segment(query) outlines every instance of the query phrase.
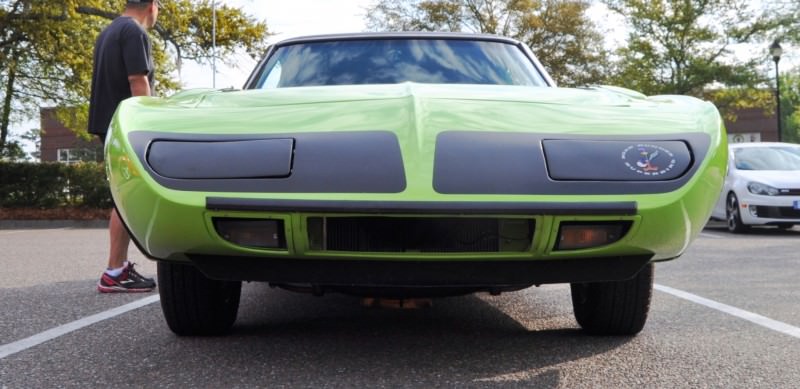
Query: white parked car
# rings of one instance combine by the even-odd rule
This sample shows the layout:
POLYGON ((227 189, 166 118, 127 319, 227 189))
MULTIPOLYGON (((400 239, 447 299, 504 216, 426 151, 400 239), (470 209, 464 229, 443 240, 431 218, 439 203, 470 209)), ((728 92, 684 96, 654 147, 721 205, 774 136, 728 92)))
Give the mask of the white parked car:
POLYGON ((785 143, 750 143, 732 144, 728 147, 730 152, 728 171, 720 198, 713 211, 712 218, 727 221, 728 230, 738 233, 745 232, 752 226, 770 225, 785 229, 791 228, 796 224, 800 224, 800 145, 785 143))

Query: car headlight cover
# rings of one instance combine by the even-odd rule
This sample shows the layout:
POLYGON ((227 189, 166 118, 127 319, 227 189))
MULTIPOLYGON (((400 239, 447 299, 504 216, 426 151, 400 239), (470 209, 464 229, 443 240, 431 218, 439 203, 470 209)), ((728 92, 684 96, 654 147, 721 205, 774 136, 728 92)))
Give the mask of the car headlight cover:
POLYGON ((155 140, 150 144, 147 154, 147 161, 154 172, 163 177, 175 179, 231 179, 254 178, 278 178, 290 176, 294 143, 294 139, 263 139, 228 141, 201 141, 155 140))
POLYGON ((758 195, 775 196, 779 195, 779 190, 771 186, 757 182, 749 182, 747 185, 748 191, 754 194, 758 195))
POLYGON ((679 178, 687 172, 693 163, 692 154, 686 142, 671 140, 650 140, 644 141, 559 139, 561 140, 543 140, 542 144, 550 177, 554 180, 573 181, 666 181, 679 178))

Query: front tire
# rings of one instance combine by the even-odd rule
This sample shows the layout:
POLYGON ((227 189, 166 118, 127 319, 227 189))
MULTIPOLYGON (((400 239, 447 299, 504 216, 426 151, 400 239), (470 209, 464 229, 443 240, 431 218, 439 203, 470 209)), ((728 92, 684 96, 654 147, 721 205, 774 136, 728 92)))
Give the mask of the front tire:
POLYGON ((735 233, 744 233, 749 231, 749 226, 745 225, 742 221, 741 216, 741 209, 739 205, 737 197, 734 193, 729 193, 727 200, 726 211, 727 227, 730 232, 735 233))
POLYGON ((650 263, 643 268, 635 277, 629 280, 619 281, 588 283, 571 283, 571 293, 575 318, 585 332, 595 335, 635 335, 643 329, 648 316, 653 286, 654 265, 650 263))
POLYGON ((210 279, 203 274, 193 265, 164 262, 159 262, 157 267, 159 288, 162 310, 169 328, 177 335, 186 336, 201 336, 220 335, 229 331, 236 319, 240 299, 241 287, 241 281, 222 281, 210 279))

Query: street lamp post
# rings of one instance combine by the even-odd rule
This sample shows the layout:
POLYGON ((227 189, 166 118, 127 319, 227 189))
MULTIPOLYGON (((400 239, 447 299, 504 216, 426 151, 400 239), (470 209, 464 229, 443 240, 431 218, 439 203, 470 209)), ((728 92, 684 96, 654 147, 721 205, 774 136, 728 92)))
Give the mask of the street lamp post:
POLYGON ((776 38, 770 47, 770 52, 772 56, 775 63, 776 91, 775 90, 776 98, 776 105, 777 127, 777 135, 778 143, 782 141, 781 111, 780 96, 779 62, 782 54, 782 48, 779 43, 779 42, 776 38))
POLYGON ((216 58, 217 54, 216 45, 216 33, 217 25, 216 4, 216 0, 212 0, 212 88, 216 88, 216 58))

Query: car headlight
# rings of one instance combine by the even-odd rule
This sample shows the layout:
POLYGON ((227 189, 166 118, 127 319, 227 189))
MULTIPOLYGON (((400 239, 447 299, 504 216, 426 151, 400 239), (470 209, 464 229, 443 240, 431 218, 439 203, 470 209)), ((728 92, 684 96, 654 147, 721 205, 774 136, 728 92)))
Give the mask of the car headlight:
POLYGON ((634 141, 618 140, 581 140, 551 139, 542 141, 549 175, 553 180, 578 181, 665 181, 677 179, 686 173, 692 165, 693 161, 692 153, 685 142, 669 140, 634 141))
POLYGON ((754 194, 759 195, 774 196, 779 195, 779 190, 771 186, 757 182, 749 182, 747 185, 748 191, 754 194))

